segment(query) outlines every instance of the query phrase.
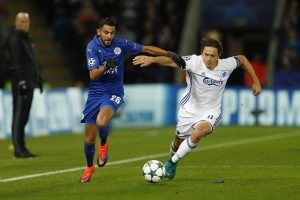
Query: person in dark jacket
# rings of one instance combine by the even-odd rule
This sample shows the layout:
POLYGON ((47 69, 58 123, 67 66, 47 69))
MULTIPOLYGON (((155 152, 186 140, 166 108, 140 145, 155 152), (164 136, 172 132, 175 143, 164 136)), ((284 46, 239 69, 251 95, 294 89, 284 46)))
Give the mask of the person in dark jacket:
POLYGON ((33 98, 34 88, 40 88, 41 93, 43 89, 41 80, 40 67, 36 59, 36 56, 33 44, 29 36, 30 22, 30 18, 28 13, 24 12, 20 12, 16 15, 15 22, 15 29, 11 36, 9 40, 10 70, 10 74, 12 86, 13 108, 12 133, 12 140, 14 147, 14 156, 17 158, 32 158, 37 156, 29 151, 26 147, 25 142, 25 127, 28 121, 32 102, 33 98))

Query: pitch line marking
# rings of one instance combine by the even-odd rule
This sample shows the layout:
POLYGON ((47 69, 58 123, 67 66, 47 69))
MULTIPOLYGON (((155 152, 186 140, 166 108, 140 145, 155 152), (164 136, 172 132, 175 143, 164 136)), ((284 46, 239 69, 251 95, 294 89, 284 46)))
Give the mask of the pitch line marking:
MULTIPOLYGON (((240 140, 228 142, 206 146, 193 150, 196 151, 203 151, 207 150, 220 148, 233 146, 237 145, 254 143, 280 139, 293 137, 300 136, 300 132, 289 132, 291 133, 286 133, 267 136, 264 136, 240 140)), ((4 183, 33 178, 52 175, 60 174, 64 173, 77 171, 85 169, 85 165, 84 167, 77 167, 63 170, 53 171, 42 173, 28 175, 16 177, 5 179, 0 180, 0 183, 4 183)), ((162 157, 169 155, 169 151, 168 153, 155 154, 153 155, 137 157, 135 158, 116 161, 108 162, 106 166, 110 166, 124 164, 148 159, 152 159, 162 157)))

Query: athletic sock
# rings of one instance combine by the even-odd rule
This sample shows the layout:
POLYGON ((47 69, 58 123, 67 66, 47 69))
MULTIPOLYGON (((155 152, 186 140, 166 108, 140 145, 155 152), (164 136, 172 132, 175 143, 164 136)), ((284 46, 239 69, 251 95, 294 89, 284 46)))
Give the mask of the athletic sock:
POLYGON ((100 138, 100 142, 101 146, 105 145, 107 141, 109 129, 109 125, 108 125, 103 129, 98 128, 98 134, 100 138))
POLYGON ((197 145, 192 143, 190 140, 190 136, 189 138, 186 138, 180 145, 175 155, 173 157, 172 155, 171 161, 174 163, 176 163, 186 155, 190 152, 197 147, 197 145))
POLYGON ((93 166, 93 162, 95 150, 95 144, 89 145, 86 143, 84 143, 84 150, 86 158, 87 164, 88 167, 92 167, 93 166))

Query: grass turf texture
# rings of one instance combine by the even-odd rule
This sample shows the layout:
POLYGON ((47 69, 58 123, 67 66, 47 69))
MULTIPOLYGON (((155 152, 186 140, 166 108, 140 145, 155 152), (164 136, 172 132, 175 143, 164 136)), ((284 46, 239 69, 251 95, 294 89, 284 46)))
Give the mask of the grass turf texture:
POLYGON ((175 179, 171 181, 165 180, 156 184, 148 183, 143 179, 141 169, 146 160, 155 159, 165 162, 168 158, 169 143, 174 136, 174 127, 143 129, 113 129, 109 138, 109 158, 108 165, 103 168, 96 168, 95 172, 90 183, 80 184, 79 179, 84 169, 63 173, 12 181, 3 183, 3 180, 16 177, 80 167, 84 167, 85 163, 83 151, 83 134, 71 135, 57 135, 35 138, 27 138, 27 143, 31 150, 40 156, 36 159, 13 159, 12 152, 8 148, 11 140, 0 140, 0 198, 4 200, 13 199, 92 199, 192 199, 273 199, 300 199, 300 132, 299 128, 287 127, 218 127, 212 135, 208 136, 201 141, 196 151, 188 155, 179 163, 175 179), (151 155, 161 154, 156 157, 142 158, 151 155), (127 159, 141 158, 134 162, 127 159), (213 183, 222 179, 225 183, 213 183), (116 163, 123 160, 128 160, 121 164, 116 163))

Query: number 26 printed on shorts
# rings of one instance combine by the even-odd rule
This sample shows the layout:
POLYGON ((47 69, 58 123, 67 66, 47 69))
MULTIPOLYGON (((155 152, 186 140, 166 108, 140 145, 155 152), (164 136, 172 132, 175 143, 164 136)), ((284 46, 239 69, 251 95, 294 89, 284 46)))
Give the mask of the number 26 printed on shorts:
POLYGON ((111 95, 113 96, 109 99, 112 101, 117 104, 120 104, 121 102, 121 97, 115 95, 111 95))

